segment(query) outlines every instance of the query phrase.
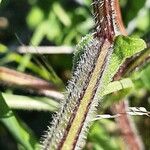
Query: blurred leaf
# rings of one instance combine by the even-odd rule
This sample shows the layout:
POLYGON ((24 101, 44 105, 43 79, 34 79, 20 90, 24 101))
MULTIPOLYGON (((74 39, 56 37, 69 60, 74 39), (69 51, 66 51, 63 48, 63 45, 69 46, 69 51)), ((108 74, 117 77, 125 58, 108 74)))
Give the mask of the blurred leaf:
POLYGON ((85 5, 90 6, 92 2, 92 0, 80 0, 78 1, 83 1, 85 5))
POLYGON ((47 21, 43 21, 43 22, 39 24, 34 33, 31 39, 31 45, 36 46, 38 46, 39 45, 46 34, 47 29, 46 31, 48 25, 47 21))
POLYGON ((142 11, 140 11, 140 13, 137 18, 137 26, 139 29, 144 31, 149 28, 150 24, 150 10, 148 9, 142 9, 142 11))
POLYGON ((54 12, 62 23, 66 26, 70 26, 71 24, 71 20, 68 15, 59 3, 55 2, 53 5, 53 8, 54 12))
POLYGON ((16 53, 7 53, 7 55, 1 59, 0 63, 1 67, 3 65, 7 65, 5 64, 14 62, 18 64, 22 63, 23 67, 22 65, 23 68, 19 68, 22 72, 26 68, 39 75, 46 80, 51 81, 56 84, 63 86, 63 82, 61 80, 54 71, 50 65, 49 63, 48 67, 48 71, 42 64, 36 64, 31 61, 28 61, 28 57, 31 58, 28 55, 22 56, 16 53), (22 58, 25 57, 24 59, 22 58))
POLYGON ((55 12, 50 12, 49 15, 49 17, 47 21, 46 35, 49 40, 53 41, 57 41, 57 40, 61 34, 62 32, 61 31, 59 22, 55 14, 53 13, 55 12))
POLYGON ((32 29, 36 27, 41 23, 44 18, 44 16, 43 12, 39 7, 35 6, 34 6, 29 13, 26 19, 27 22, 30 28, 32 28, 32 29))
MULTIPOLYGON (((30 61, 27 66, 27 68, 31 70, 45 79, 49 80, 50 79, 48 71, 43 68, 40 67, 42 66, 38 66, 30 61)), ((20 63, 22 59, 22 56, 16 53, 8 53, 5 57, 1 59, 0 63, 1 67, 2 65, 6 65, 8 63, 17 62, 15 63, 20 63)))
POLYGON ((23 56, 20 63, 19 64, 17 68, 17 70, 22 72, 25 71, 25 70, 27 66, 30 61, 31 57, 32 57, 31 54, 27 54, 23 56))
POLYGON ((150 64, 147 68, 142 71, 140 76, 142 81, 147 89, 150 90, 150 64))
POLYGON ((0 53, 3 53, 7 51, 8 50, 6 46, 0 43, 0 53))
POLYGON ((88 18, 87 20, 81 23, 77 26, 77 30, 81 33, 85 35, 86 34, 88 30, 92 29, 92 28, 94 24, 93 20, 91 19, 93 18, 88 18))
POLYGON ((19 143, 26 149, 29 150, 35 150, 37 145, 37 142, 34 136, 27 126, 23 125, 23 123, 17 119, 14 115, 14 114, 9 108, 5 102, 1 93, 0 94, 0 120, 7 128, 13 136, 18 142, 19 143))
POLYGON ((128 11, 128 15, 126 15, 126 9, 125 11, 123 15, 124 15, 124 20, 126 23, 126 24, 136 16, 140 10, 144 5, 146 1, 147 0, 138 0, 136 1, 132 0, 134 1, 128 0, 126 6, 128 11))
MULTIPOLYGON (((51 111, 53 112, 57 110, 58 108, 58 102, 56 102, 56 101, 49 98, 43 97, 32 97, 12 94, 2 93, 3 97, 10 108, 14 109, 27 110, 45 111, 51 111)), ((4 108, 3 110, 5 110, 4 108)))
POLYGON ((110 121, 112 120, 105 119, 104 120, 98 121, 95 122, 92 126, 89 133, 88 138, 88 142, 91 142, 92 146, 92 149, 95 150, 120 150, 118 137, 113 136, 108 132, 115 130, 115 126, 114 122, 110 121))
POLYGON ((69 44, 72 43, 72 41, 75 37, 77 33, 78 32, 74 29, 70 30, 70 31, 65 37, 63 43, 67 45, 71 45, 69 44))

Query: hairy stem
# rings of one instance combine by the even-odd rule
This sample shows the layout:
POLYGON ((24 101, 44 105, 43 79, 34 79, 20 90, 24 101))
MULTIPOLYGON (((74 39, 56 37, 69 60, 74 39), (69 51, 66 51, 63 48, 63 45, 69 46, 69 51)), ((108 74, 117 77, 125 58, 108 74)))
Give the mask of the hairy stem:
POLYGON ((116 72, 117 67, 112 68, 112 72, 107 75, 107 79, 108 80, 104 81, 105 73, 108 67, 109 63, 113 50, 113 41, 116 35, 120 34, 123 27, 122 27, 120 14, 118 0, 105 0, 97 1, 99 0, 94 0, 93 4, 94 8, 94 12, 96 23, 96 32, 87 45, 84 45, 83 48, 85 49, 75 70, 72 78, 67 88, 68 90, 66 95, 65 100, 53 121, 52 126, 47 132, 44 141, 42 145, 44 150, 51 150, 55 149, 62 150, 81 149, 84 145, 85 133, 90 122, 94 118, 93 114, 95 113, 96 107, 98 104, 99 94, 100 93, 96 91, 103 91, 112 78, 116 72))

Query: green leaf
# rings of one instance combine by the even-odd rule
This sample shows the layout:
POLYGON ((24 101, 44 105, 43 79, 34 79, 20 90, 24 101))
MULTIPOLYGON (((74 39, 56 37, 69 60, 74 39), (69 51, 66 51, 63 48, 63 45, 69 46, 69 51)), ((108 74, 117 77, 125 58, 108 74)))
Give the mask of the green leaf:
POLYGON ((139 52, 140 52, 146 48, 146 44, 142 39, 126 36, 120 35, 116 37, 114 43, 114 53, 113 53, 111 58, 110 63, 109 69, 108 69, 111 74, 115 71, 112 70, 118 71, 116 70, 120 68, 118 68, 125 60, 126 59, 133 56, 134 55, 139 52))
POLYGON ((141 77, 142 82, 143 82, 145 87, 149 90, 150 90, 150 66, 147 67, 147 68, 142 71, 140 75, 141 77))
POLYGON ((121 149, 119 147, 119 142, 120 142, 118 137, 116 136, 110 137, 110 133, 108 133, 114 130, 115 130, 116 126, 114 122, 108 119, 103 119, 105 120, 97 121, 92 125, 92 126, 89 133, 88 137, 88 141, 91 142, 92 142, 92 149, 95 150, 117 150, 121 149))
POLYGON ((43 12, 39 7, 35 6, 34 6, 29 13, 26 19, 27 23, 28 24, 31 29, 32 27, 32 29, 36 27, 41 23, 44 18, 44 13, 43 12))
POLYGON ((138 29, 143 30, 141 31, 145 31, 149 29, 150 21, 149 23, 150 18, 149 14, 150 12, 148 8, 146 10, 146 8, 142 10, 142 13, 139 13, 138 17, 136 18, 137 20, 136 19, 138 29))
POLYGON ((48 26, 47 21, 44 21, 38 25, 31 39, 31 45, 36 46, 38 46, 41 42, 46 34, 47 26, 47 24, 48 26))
POLYGON ((57 110, 58 108, 58 104, 59 106, 58 102, 49 98, 43 97, 32 97, 12 94, 2 93, 3 97, 10 108, 15 109, 26 110, 30 110, 34 111, 32 110, 41 111, 51 111, 53 112, 57 110))
POLYGON ((139 38, 137 38, 126 36, 120 35, 116 37, 114 45, 116 55, 117 55, 120 60, 131 57, 133 55, 143 50, 147 47, 145 41, 139 38))
POLYGON ((31 54, 27 54, 23 56, 21 61, 20 62, 20 63, 17 68, 18 71, 22 71, 22 72, 26 70, 24 69, 26 69, 28 64, 30 61, 32 57, 32 55, 31 54))
POLYGON ((111 93, 119 91, 125 89, 129 89, 134 87, 134 84, 130 78, 125 78, 119 81, 116 81, 109 83, 105 90, 104 89, 103 96, 104 96, 111 93))
POLYGON ((60 23, 57 17, 54 13, 55 12, 50 12, 49 15, 49 19, 48 17, 47 24, 46 35, 49 40, 53 41, 57 41, 58 38, 61 34, 62 33, 60 29, 61 28, 60 23))
POLYGON ((18 143, 19 143, 27 150, 35 150, 38 146, 36 139, 29 128, 26 127, 28 126, 23 125, 23 124, 20 120, 15 117, 14 113, 10 110, 5 101, 1 93, 0 94, 0 121, 6 126, 10 133, 11 133, 18 143))
POLYGON ((71 20, 68 15, 59 3, 58 4, 57 2, 53 4, 53 9, 55 13, 61 22, 66 26, 70 26, 71 24, 71 20))
POLYGON ((6 46, 0 43, 0 53, 8 52, 6 51, 8 50, 6 46))

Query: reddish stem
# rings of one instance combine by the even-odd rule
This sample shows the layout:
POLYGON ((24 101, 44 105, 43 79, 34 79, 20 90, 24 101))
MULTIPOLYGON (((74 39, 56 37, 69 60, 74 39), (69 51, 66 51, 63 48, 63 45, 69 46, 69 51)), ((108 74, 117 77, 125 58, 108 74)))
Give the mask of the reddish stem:
POLYGON ((141 150, 143 149, 143 145, 140 138, 137 133, 136 128, 133 121, 130 116, 126 113, 128 106, 128 105, 127 101, 122 101, 119 103, 114 105, 113 110, 116 113, 121 114, 125 114, 123 115, 122 115, 117 118, 116 117, 116 121, 120 130, 121 134, 127 145, 128 149, 129 150, 141 150))

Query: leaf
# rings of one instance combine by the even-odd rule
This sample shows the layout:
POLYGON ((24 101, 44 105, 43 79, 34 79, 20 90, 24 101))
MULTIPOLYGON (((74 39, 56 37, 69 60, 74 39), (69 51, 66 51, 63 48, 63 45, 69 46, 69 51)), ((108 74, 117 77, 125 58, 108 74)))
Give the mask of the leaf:
POLYGON ((55 13, 61 22, 66 26, 70 26, 71 24, 71 20, 68 15, 59 3, 58 4, 57 2, 53 4, 53 9, 55 13))
MULTIPOLYGON (((53 80, 53 79, 49 77, 51 77, 49 72, 43 67, 45 66, 40 65, 42 66, 36 66, 38 65, 34 63, 30 61, 30 63, 29 61, 26 67, 31 70, 35 73, 39 75, 43 78, 47 80, 51 80, 49 79, 53 80)), ((5 57, 1 59, 0 64, 2 66, 7 64, 8 63, 14 62, 18 64, 22 61, 23 56, 20 55, 16 53, 8 53, 5 57)))
POLYGON ((147 68, 142 71, 140 77, 141 75, 141 79, 144 84, 144 85, 150 92, 150 64, 147 68))
POLYGON ((21 72, 25 71, 26 68, 32 57, 32 55, 31 54, 27 54, 23 56, 21 61, 20 62, 20 63, 17 68, 18 71, 23 71, 21 72))
POLYGON ((36 46, 38 46, 41 42, 46 34, 47 24, 48 26, 47 21, 44 21, 38 25, 31 39, 31 45, 36 46))
POLYGON ((121 59, 121 60, 125 58, 128 58, 137 53, 141 51, 147 47, 145 41, 139 38, 132 37, 119 35, 119 36, 116 37, 114 45, 116 46, 114 46, 115 48, 115 52, 119 59, 121 59))
MULTIPOLYGON (((114 132, 112 131, 115 130, 116 127, 114 122, 110 120, 106 119, 103 120, 99 121, 96 121, 92 126, 89 133, 88 138, 88 142, 92 142, 92 149, 97 150, 118 150, 120 149, 119 146, 120 141, 118 137, 116 136, 110 137, 110 132, 114 132)), ((87 149, 86 150, 89 148, 87 146, 87 149)))
POLYGON ((53 41, 57 41, 58 38, 61 34, 62 33, 60 29, 61 28, 60 23, 56 15, 56 14, 53 13, 55 12, 50 11, 48 20, 47 21, 46 35, 49 40, 53 41))
POLYGON ((6 46, 0 43, 0 53, 4 53, 8 50, 6 46))
POLYGON ((49 98, 43 97, 36 97, 17 95, 12 94, 2 93, 3 97, 10 108, 15 109, 26 110, 30 110, 34 111, 32 110, 41 111, 51 111, 53 112, 57 110, 58 108, 58 102, 56 102, 56 101, 49 98))
POLYGON ((27 22, 30 28, 32 29, 38 26, 42 21, 44 17, 44 14, 40 8, 36 6, 34 6, 29 13, 26 19, 27 22))
POLYGON ((134 84, 130 78, 125 78, 119 81, 116 81, 109 83, 105 90, 104 89, 103 96, 104 96, 108 94, 109 94, 125 89, 129 89, 134 87, 134 84))
POLYGON ((143 31, 150 29, 149 28, 150 22, 149 21, 150 19, 149 14, 150 12, 148 8, 146 8, 148 9, 144 8, 141 13, 140 12, 136 19, 137 24, 137 28, 143 31))
POLYGON ((27 129, 27 126, 23 125, 21 121, 15 117, 14 113, 10 110, 5 101, 1 93, 0 94, 0 120, 8 129, 10 133, 11 133, 18 143, 19 143, 27 150, 35 150, 38 145, 37 146, 37 142, 36 139, 28 127, 27 129))

